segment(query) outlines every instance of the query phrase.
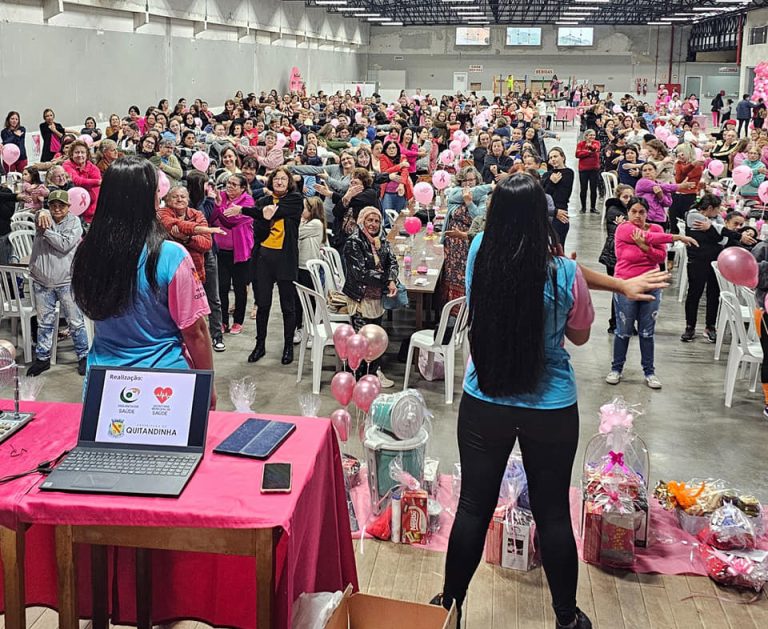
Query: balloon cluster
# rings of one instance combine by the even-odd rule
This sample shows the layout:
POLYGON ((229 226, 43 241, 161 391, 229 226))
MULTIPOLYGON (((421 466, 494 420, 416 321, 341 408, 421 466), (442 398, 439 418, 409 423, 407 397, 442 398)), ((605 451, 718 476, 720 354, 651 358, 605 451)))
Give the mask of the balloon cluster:
POLYGON ((759 98, 761 98, 768 102, 768 62, 764 61, 758 64, 754 69, 755 74, 754 85, 754 90, 751 98, 754 102, 759 98))
MULTIPOLYGON (((386 331, 378 325, 370 324, 363 326, 357 334, 351 325, 342 324, 334 332, 333 339, 337 354, 341 360, 353 370, 357 370, 364 361, 370 364, 385 353, 389 340, 386 331)), ((367 414, 374 400, 381 392, 381 384, 376 374, 367 374, 357 381, 352 373, 345 371, 336 372, 331 384, 331 391, 335 400, 345 407, 352 401, 360 412, 367 414)), ((331 421, 341 441, 347 442, 351 420, 351 415, 346 408, 340 408, 331 413, 331 421)))

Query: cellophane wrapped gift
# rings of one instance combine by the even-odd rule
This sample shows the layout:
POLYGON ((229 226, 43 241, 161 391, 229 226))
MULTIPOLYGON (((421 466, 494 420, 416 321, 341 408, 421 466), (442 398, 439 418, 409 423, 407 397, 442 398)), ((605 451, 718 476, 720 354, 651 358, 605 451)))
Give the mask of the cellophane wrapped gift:
POLYGON ((518 453, 513 453, 509 460, 501 486, 498 506, 491 521, 486 539, 485 556, 487 562, 507 568, 526 571, 539 564, 535 524, 530 508, 527 480, 521 458, 518 453))
POLYGON ((629 569, 633 567, 635 559, 635 510, 632 498, 614 489, 608 489, 606 493, 600 495, 597 500, 598 506, 602 506, 602 518, 600 552, 600 563, 606 566, 629 569))
POLYGON ((613 540, 616 552, 607 552, 611 565, 631 565, 634 561, 634 549, 630 558, 627 553, 618 553, 619 547, 624 548, 631 532, 632 546, 645 547, 648 542, 649 513, 647 493, 650 464, 647 449, 644 443, 634 430, 634 419, 642 413, 637 406, 630 406, 620 396, 600 408, 600 432, 589 441, 585 452, 582 481, 583 502, 582 507, 582 534, 584 559, 593 563, 602 563, 603 539, 613 540))
POLYGON ((719 550, 727 551, 736 550, 754 550, 756 543, 756 538, 753 527, 746 515, 732 503, 727 502, 713 512, 706 527, 699 532, 698 537, 701 542, 719 550))
POLYGON ((700 556, 704 560, 709 577, 719 584, 752 589, 760 593, 768 580, 768 551, 760 550, 727 552, 716 549, 703 543, 698 548, 700 556))

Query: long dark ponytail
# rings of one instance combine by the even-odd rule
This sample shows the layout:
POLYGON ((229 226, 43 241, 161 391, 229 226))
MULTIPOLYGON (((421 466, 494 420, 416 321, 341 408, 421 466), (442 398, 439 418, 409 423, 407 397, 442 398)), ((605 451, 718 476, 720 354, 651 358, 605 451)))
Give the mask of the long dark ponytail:
POLYGON ((472 357, 481 391, 488 396, 504 397, 536 392, 545 368, 544 340, 545 322, 544 291, 549 275, 553 274, 552 255, 555 237, 548 220, 545 194, 540 184, 527 174, 518 174, 504 179, 496 186, 488 206, 486 229, 474 262, 469 303, 469 337, 472 357))
POLYGON ((96 210, 90 230, 78 249, 73 263, 72 286, 76 303, 90 319, 101 320, 123 314, 133 305, 137 293, 139 263, 145 247, 147 251, 146 274, 150 287, 154 292, 159 288, 156 275, 158 259, 165 232, 156 219, 156 201, 157 179, 155 168, 147 159, 137 156, 128 156, 116 160, 104 174, 96 210))

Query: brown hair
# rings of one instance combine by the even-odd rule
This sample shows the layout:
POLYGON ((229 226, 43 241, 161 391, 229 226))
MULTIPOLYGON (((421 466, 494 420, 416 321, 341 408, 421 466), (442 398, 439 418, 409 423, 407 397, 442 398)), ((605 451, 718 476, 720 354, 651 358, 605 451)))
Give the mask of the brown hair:
POLYGON ((360 167, 356 167, 352 173, 352 177, 359 180, 363 185, 364 188, 370 188, 372 184, 372 177, 370 173, 367 169, 360 167))
POLYGON ((266 187, 270 190, 274 192, 273 183, 274 178, 277 173, 281 173, 285 174, 288 178, 288 184, 286 194, 296 191, 296 184, 293 178, 292 174, 286 166, 280 166, 272 171, 268 176, 266 187))
POLYGON ((318 195, 304 199, 304 206, 308 211, 310 215, 310 220, 316 219, 321 221, 323 227, 322 234, 322 242, 324 245, 327 241, 327 226, 325 210, 322 199, 318 195))

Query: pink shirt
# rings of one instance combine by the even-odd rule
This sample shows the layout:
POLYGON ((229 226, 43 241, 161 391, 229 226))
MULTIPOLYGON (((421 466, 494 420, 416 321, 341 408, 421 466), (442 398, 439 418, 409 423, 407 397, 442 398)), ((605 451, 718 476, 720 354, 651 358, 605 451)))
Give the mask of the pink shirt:
POLYGON ((637 226, 627 220, 619 225, 615 233, 615 250, 617 261, 614 273, 615 277, 622 279, 632 278, 653 270, 658 270, 659 265, 666 259, 666 245, 674 240, 671 234, 664 233, 660 225, 648 224, 648 230, 644 232, 646 242, 650 248, 648 252, 644 252, 632 239, 632 235, 637 226))

